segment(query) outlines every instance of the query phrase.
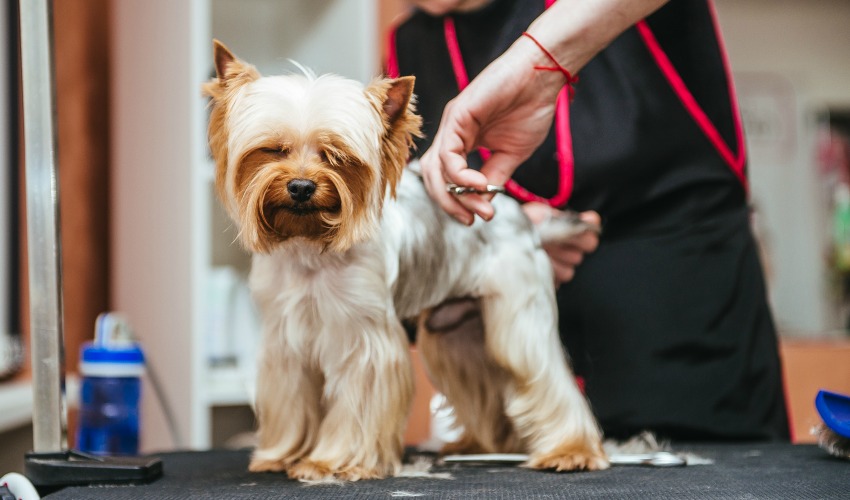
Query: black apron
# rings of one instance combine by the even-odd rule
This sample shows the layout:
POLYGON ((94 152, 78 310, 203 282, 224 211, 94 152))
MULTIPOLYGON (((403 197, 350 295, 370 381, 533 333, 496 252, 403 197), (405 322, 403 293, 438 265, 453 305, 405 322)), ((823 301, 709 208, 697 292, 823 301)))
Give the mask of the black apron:
MULTIPOLYGON (((742 141, 711 5, 703 0, 673 0, 643 22, 623 33, 581 70, 569 111, 572 164, 569 198, 561 207, 599 211, 604 223, 599 248, 578 267, 575 278, 558 289, 561 335, 577 375, 584 377, 586 393, 607 436, 625 437, 646 429, 674 439, 758 439, 787 438, 788 429, 776 335, 769 308, 755 241, 750 231, 742 141), (677 94, 675 78, 681 78, 677 94)), ((445 104, 458 93, 443 20, 416 11, 390 35, 398 73, 417 76, 415 90, 426 136, 418 145, 417 154, 424 153, 435 133, 445 104)), ((544 9, 544 0, 496 0, 478 12, 452 16, 463 63, 471 79, 502 53, 544 9)), ((554 198, 562 184, 554 127, 543 144, 514 174, 514 181, 540 197, 554 198)), ((481 165, 475 152, 469 164, 481 165)))

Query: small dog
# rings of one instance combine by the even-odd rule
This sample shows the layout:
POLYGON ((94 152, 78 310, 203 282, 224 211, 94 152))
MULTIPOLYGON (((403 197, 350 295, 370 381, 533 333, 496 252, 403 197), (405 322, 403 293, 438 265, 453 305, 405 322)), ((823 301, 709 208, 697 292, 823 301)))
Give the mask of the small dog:
POLYGON ((203 86, 211 101, 209 142, 216 164, 216 187, 223 204, 238 228, 240 244, 253 253, 250 288, 262 315, 263 328, 255 404, 258 446, 250 461, 250 471, 286 471, 290 477, 307 480, 380 478, 399 472, 403 447, 402 438, 413 390, 408 340, 399 318, 414 318, 452 297, 479 297, 485 334, 468 337, 421 332, 419 343, 435 385, 448 397, 465 432, 461 440, 448 448, 454 452, 528 452, 530 468, 566 470, 607 468, 600 431, 567 366, 558 336, 552 270, 533 228, 516 202, 504 196, 493 199, 498 215, 489 223, 478 221, 470 228, 455 222, 429 199, 420 178, 405 170, 409 149, 422 124, 412 104, 414 78, 379 79, 367 86, 333 75, 296 75, 264 77, 215 40, 214 57, 217 76, 203 86))

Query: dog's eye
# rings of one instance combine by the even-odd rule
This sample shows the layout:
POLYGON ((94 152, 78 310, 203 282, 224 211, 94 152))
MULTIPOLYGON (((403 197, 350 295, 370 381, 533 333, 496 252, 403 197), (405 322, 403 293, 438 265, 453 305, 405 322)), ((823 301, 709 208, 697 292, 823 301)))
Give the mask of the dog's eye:
POLYGON ((261 152, 268 154, 277 156, 281 158, 287 157, 289 153, 289 148, 284 146, 261 148, 261 152))
POLYGON ((332 163, 331 159, 326 151, 323 150, 319 152, 320 160, 324 163, 332 163))

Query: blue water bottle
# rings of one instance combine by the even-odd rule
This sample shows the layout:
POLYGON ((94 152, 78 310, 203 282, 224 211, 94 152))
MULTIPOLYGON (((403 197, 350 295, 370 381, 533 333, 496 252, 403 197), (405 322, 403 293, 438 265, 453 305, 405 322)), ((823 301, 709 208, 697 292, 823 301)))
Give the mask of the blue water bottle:
POLYGON ((86 342, 81 349, 80 370, 82 377, 77 444, 78 450, 98 455, 137 455, 139 439, 139 407, 141 391, 140 377, 144 374, 144 355, 139 345, 134 341, 127 323, 116 313, 104 313, 97 317, 94 342, 86 342))

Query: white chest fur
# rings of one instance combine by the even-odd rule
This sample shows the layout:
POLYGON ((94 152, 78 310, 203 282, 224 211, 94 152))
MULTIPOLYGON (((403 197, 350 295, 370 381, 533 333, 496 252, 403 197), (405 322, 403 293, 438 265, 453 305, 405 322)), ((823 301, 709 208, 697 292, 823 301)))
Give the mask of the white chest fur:
POLYGON ((415 317, 420 311, 450 298, 468 295, 481 296, 487 290, 481 290, 479 278, 489 273, 483 269, 493 265, 492 258, 494 250, 507 244, 535 245, 529 238, 516 239, 517 231, 529 231, 528 222, 515 202, 506 198, 494 200, 500 221, 496 223, 477 222, 470 228, 454 222, 429 199, 419 179, 406 173, 399 188, 397 200, 386 199, 380 229, 372 240, 360 243, 343 253, 324 251, 319 244, 301 239, 287 241, 269 255, 256 255, 253 260, 251 287, 256 301, 265 318, 266 334, 285 335, 290 348, 305 352, 323 348, 314 344, 319 336, 338 342, 359 342, 351 337, 366 335, 368 330, 386 331, 388 325, 375 323, 398 322, 397 318, 415 317))

